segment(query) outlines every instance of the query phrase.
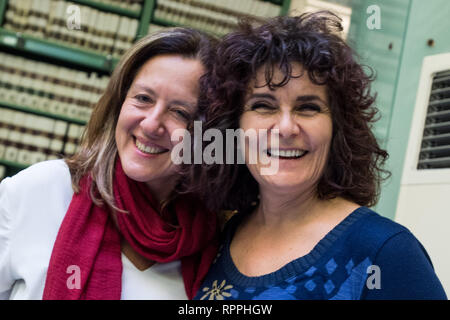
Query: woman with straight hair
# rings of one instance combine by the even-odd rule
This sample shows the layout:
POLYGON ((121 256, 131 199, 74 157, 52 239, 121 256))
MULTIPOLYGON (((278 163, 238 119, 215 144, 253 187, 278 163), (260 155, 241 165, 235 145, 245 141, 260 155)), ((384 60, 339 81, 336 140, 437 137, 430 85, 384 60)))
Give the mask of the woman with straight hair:
POLYGON ((387 172, 382 168, 388 153, 381 148, 371 130, 376 114, 375 99, 370 90, 371 77, 357 60, 353 51, 340 36, 342 29, 339 18, 330 12, 319 12, 292 17, 276 17, 261 24, 243 21, 238 30, 225 36, 218 46, 214 66, 208 77, 208 107, 205 114, 204 130, 219 129, 223 134, 230 129, 268 133, 266 143, 261 142, 258 134, 258 146, 267 146, 257 150, 257 161, 251 161, 251 135, 246 135, 236 147, 244 152, 245 164, 208 164, 190 167, 197 184, 190 187, 199 191, 211 207, 238 211, 226 225, 221 249, 196 297, 202 299, 446 299, 445 293, 434 271, 429 257, 423 247, 408 229, 368 209, 377 203, 381 183, 387 172))
POLYGON ((179 141, 171 141, 171 134, 178 129, 188 129, 197 116, 203 75, 211 66, 211 55, 215 40, 200 32, 190 29, 177 28, 145 37, 137 42, 122 58, 115 69, 105 92, 94 109, 77 153, 69 158, 38 163, 3 181, 0 186, 0 299, 184 299, 193 297, 216 254, 216 217, 210 212, 191 194, 180 194, 177 189, 182 179, 171 159, 171 151, 179 141))

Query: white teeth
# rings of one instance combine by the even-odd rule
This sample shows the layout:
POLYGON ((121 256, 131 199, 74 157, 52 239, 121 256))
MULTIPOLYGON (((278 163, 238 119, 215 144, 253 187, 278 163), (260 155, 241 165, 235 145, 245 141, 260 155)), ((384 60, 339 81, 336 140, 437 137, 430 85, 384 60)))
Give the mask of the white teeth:
POLYGON ((158 148, 154 147, 147 146, 141 143, 137 140, 136 141, 136 147, 141 151, 145 153, 152 154, 157 154, 161 153, 165 151, 165 149, 158 148))
POLYGON ((277 157, 296 158, 303 156, 307 151, 305 150, 295 149, 297 150, 281 150, 273 149, 269 151, 271 156, 277 157))

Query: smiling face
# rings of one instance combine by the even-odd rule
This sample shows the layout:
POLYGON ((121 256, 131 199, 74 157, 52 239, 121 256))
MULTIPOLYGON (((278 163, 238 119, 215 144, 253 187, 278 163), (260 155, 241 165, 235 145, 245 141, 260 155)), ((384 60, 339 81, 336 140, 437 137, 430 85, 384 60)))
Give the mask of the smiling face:
MULTIPOLYGON (((267 86, 261 87, 265 82, 264 66, 257 72, 255 81, 252 85, 253 90, 247 97, 243 113, 240 119, 240 126, 244 131, 248 129, 266 129, 269 137, 271 130, 279 129, 279 150, 270 150, 271 143, 269 140, 267 152, 271 160, 279 160, 277 173, 270 175, 261 175, 261 169, 268 166, 259 162, 255 164, 246 163, 251 173, 259 184, 261 192, 265 189, 280 192, 303 192, 308 191, 315 194, 317 185, 326 164, 332 137, 332 120, 325 86, 314 85, 300 64, 292 63, 292 75, 303 75, 298 78, 291 78, 285 86, 271 90, 267 86)), ((283 79, 283 74, 276 70, 273 81, 276 83, 283 79)))
POLYGON ((146 183, 157 198, 163 198, 168 195, 177 181, 176 166, 172 163, 170 154, 176 142, 171 142, 171 135, 175 129, 186 129, 196 110, 199 90, 199 79, 205 70, 198 60, 185 58, 177 55, 161 55, 152 58, 143 65, 138 72, 128 91, 120 112, 115 133, 115 137, 118 151, 125 174, 131 179, 146 183))

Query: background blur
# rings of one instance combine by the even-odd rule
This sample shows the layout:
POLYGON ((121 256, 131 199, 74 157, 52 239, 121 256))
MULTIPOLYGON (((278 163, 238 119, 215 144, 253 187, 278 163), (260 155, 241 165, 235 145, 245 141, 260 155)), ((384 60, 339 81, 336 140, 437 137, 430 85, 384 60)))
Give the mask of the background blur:
POLYGON ((372 90, 377 93, 377 105, 380 111, 380 119, 373 129, 380 142, 390 155, 386 168, 392 172, 392 177, 383 185, 380 201, 374 209, 381 214, 407 226, 424 245, 446 290, 450 295, 450 231, 450 207, 447 201, 450 196, 450 34, 450 1, 444 0, 244 0, 0 0, 0 180, 17 172, 36 162, 72 154, 76 151, 82 131, 93 107, 105 88, 112 70, 123 52, 142 36, 160 29, 173 26, 191 26, 220 36, 232 30, 238 18, 247 15, 262 17, 292 15, 324 9, 332 10, 343 19, 344 31, 343 35, 359 54, 361 62, 373 68, 378 76, 372 90))

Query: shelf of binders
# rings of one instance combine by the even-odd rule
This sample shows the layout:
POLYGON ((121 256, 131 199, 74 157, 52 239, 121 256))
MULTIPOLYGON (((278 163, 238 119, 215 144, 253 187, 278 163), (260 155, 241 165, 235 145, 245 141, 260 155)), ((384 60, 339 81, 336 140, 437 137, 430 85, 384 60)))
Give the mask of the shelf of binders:
POLYGON ((141 15, 141 11, 139 10, 132 10, 109 4, 103 2, 88 0, 70 0, 70 2, 81 5, 83 5, 100 10, 101 11, 113 13, 123 16, 129 17, 132 18, 139 19, 141 15))
POLYGON ((107 86, 109 79, 108 75, 98 73, 93 71, 83 71, 42 61, 5 52, 0 52, 0 107, 4 107, 24 113, 28 113, 53 119, 83 125, 89 120, 93 108, 107 86))
MULTIPOLYGON (((14 173, 32 164, 46 160, 55 159, 74 154, 79 146, 80 137, 85 127, 82 123, 73 120, 46 114, 7 103, 0 103, 0 166, 6 167, 7 175, 14 173)), ((5 172, 5 167, 0 169, 5 172)))
POLYGON ((56 59, 60 61, 93 69, 104 72, 111 73, 119 59, 99 54, 92 51, 85 50, 64 45, 54 41, 41 39, 18 32, 15 32, 0 28, 0 45, 6 47, 29 53, 56 59))
POLYGON ((261 1, 270 2, 277 5, 281 6, 280 15, 287 15, 291 4, 291 0, 259 0, 261 1))
POLYGON ((210 33, 217 36, 221 36, 233 30, 237 24, 239 18, 251 16, 256 19, 270 17, 287 14, 290 6, 290 0, 269 1, 259 0, 248 0, 244 2, 240 0, 230 0, 226 2, 218 0, 158 0, 154 11, 153 12, 151 21, 152 25, 159 25, 167 27, 193 27, 210 33))
MULTIPOLYGON (((84 67, 91 68, 100 71, 111 73, 114 67, 118 63, 118 58, 88 50, 64 44, 55 40, 51 40, 35 37, 27 34, 4 29, 0 27, 0 45, 11 47, 24 51, 44 56, 84 67)), ((183 23, 178 22, 181 19, 167 19, 167 17, 158 15, 158 3, 164 8, 165 3, 170 3, 170 1, 159 0, 157 3, 155 0, 143 0, 141 10, 132 10, 98 1, 88 0, 72 0, 71 3, 73 3, 130 18, 139 19, 139 24, 135 37, 139 38, 146 34, 150 21, 154 24, 170 27, 179 26, 192 26, 192 23, 186 22, 185 18, 183 23)), ((191 10, 203 8, 212 12, 222 11, 222 15, 228 15, 228 19, 223 22, 221 27, 209 31, 216 35, 221 35, 232 28, 233 24, 229 18, 234 13, 235 17, 239 17, 248 13, 244 12, 239 12, 239 7, 234 10, 231 10, 219 1, 207 1, 195 0, 187 1, 172 1, 182 6, 184 2, 190 6, 191 10)), ((290 0, 256 0, 262 3, 266 2, 279 6, 279 15, 286 14, 290 4, 290 0)), ((4 12, 8 5, 8 1, 4 0, 0 4, 0 24, 5 20, 5 13, 4 12)), ((196 26, 202 29, 209 23, 208 19, 215 18, 211 16, 195 22, 196 26)), ((192 14, 188 11, 187 15, 192 14)))
POLYGON ((147 33, 151 15, 155 4, 155 0, 137 0, 131 5, 132 9, 125 7, 130 1, 112 4, 103 0, 44 0, 31 0, 19 2, 0 0, 0 45, 17 49, 46 57, 86 68, 104 72, 111 73, 123 53, 138 39, 147 33), (71 12, 76 15, 76 11, 69 10, 71 5, 78 6, 79 24, 74 30, 69 30, 68 24, 76 22, 76 18, 71 20, 71 12))
POLYGON ((0 101, 0 108, 5 108, 9 109, 23 112, 28 114, 32 114, 49 118, 56 120, 61 120, 70 123, 72 123, 80 125, 86 125, 87 121, 70 117, 62 115, 60 115, 31 108, 14 104, 4 101, 0 101))
MULTIPOLYGON (((163 18, 158 17, 154 17, 152 20, 152 24, 158 26, 170 28, 173 27, 196 27, 187 23, 183 23, 171 21, 163 18)), ((213 35, 219 37, 223 35, 223 33, 211 30, 206 30, 208 33, 213 35)), ((153 25, 149 26, 152 27, 152 26, 153 25)), ((203 28, 198 28, 201 29, 203 28)))

